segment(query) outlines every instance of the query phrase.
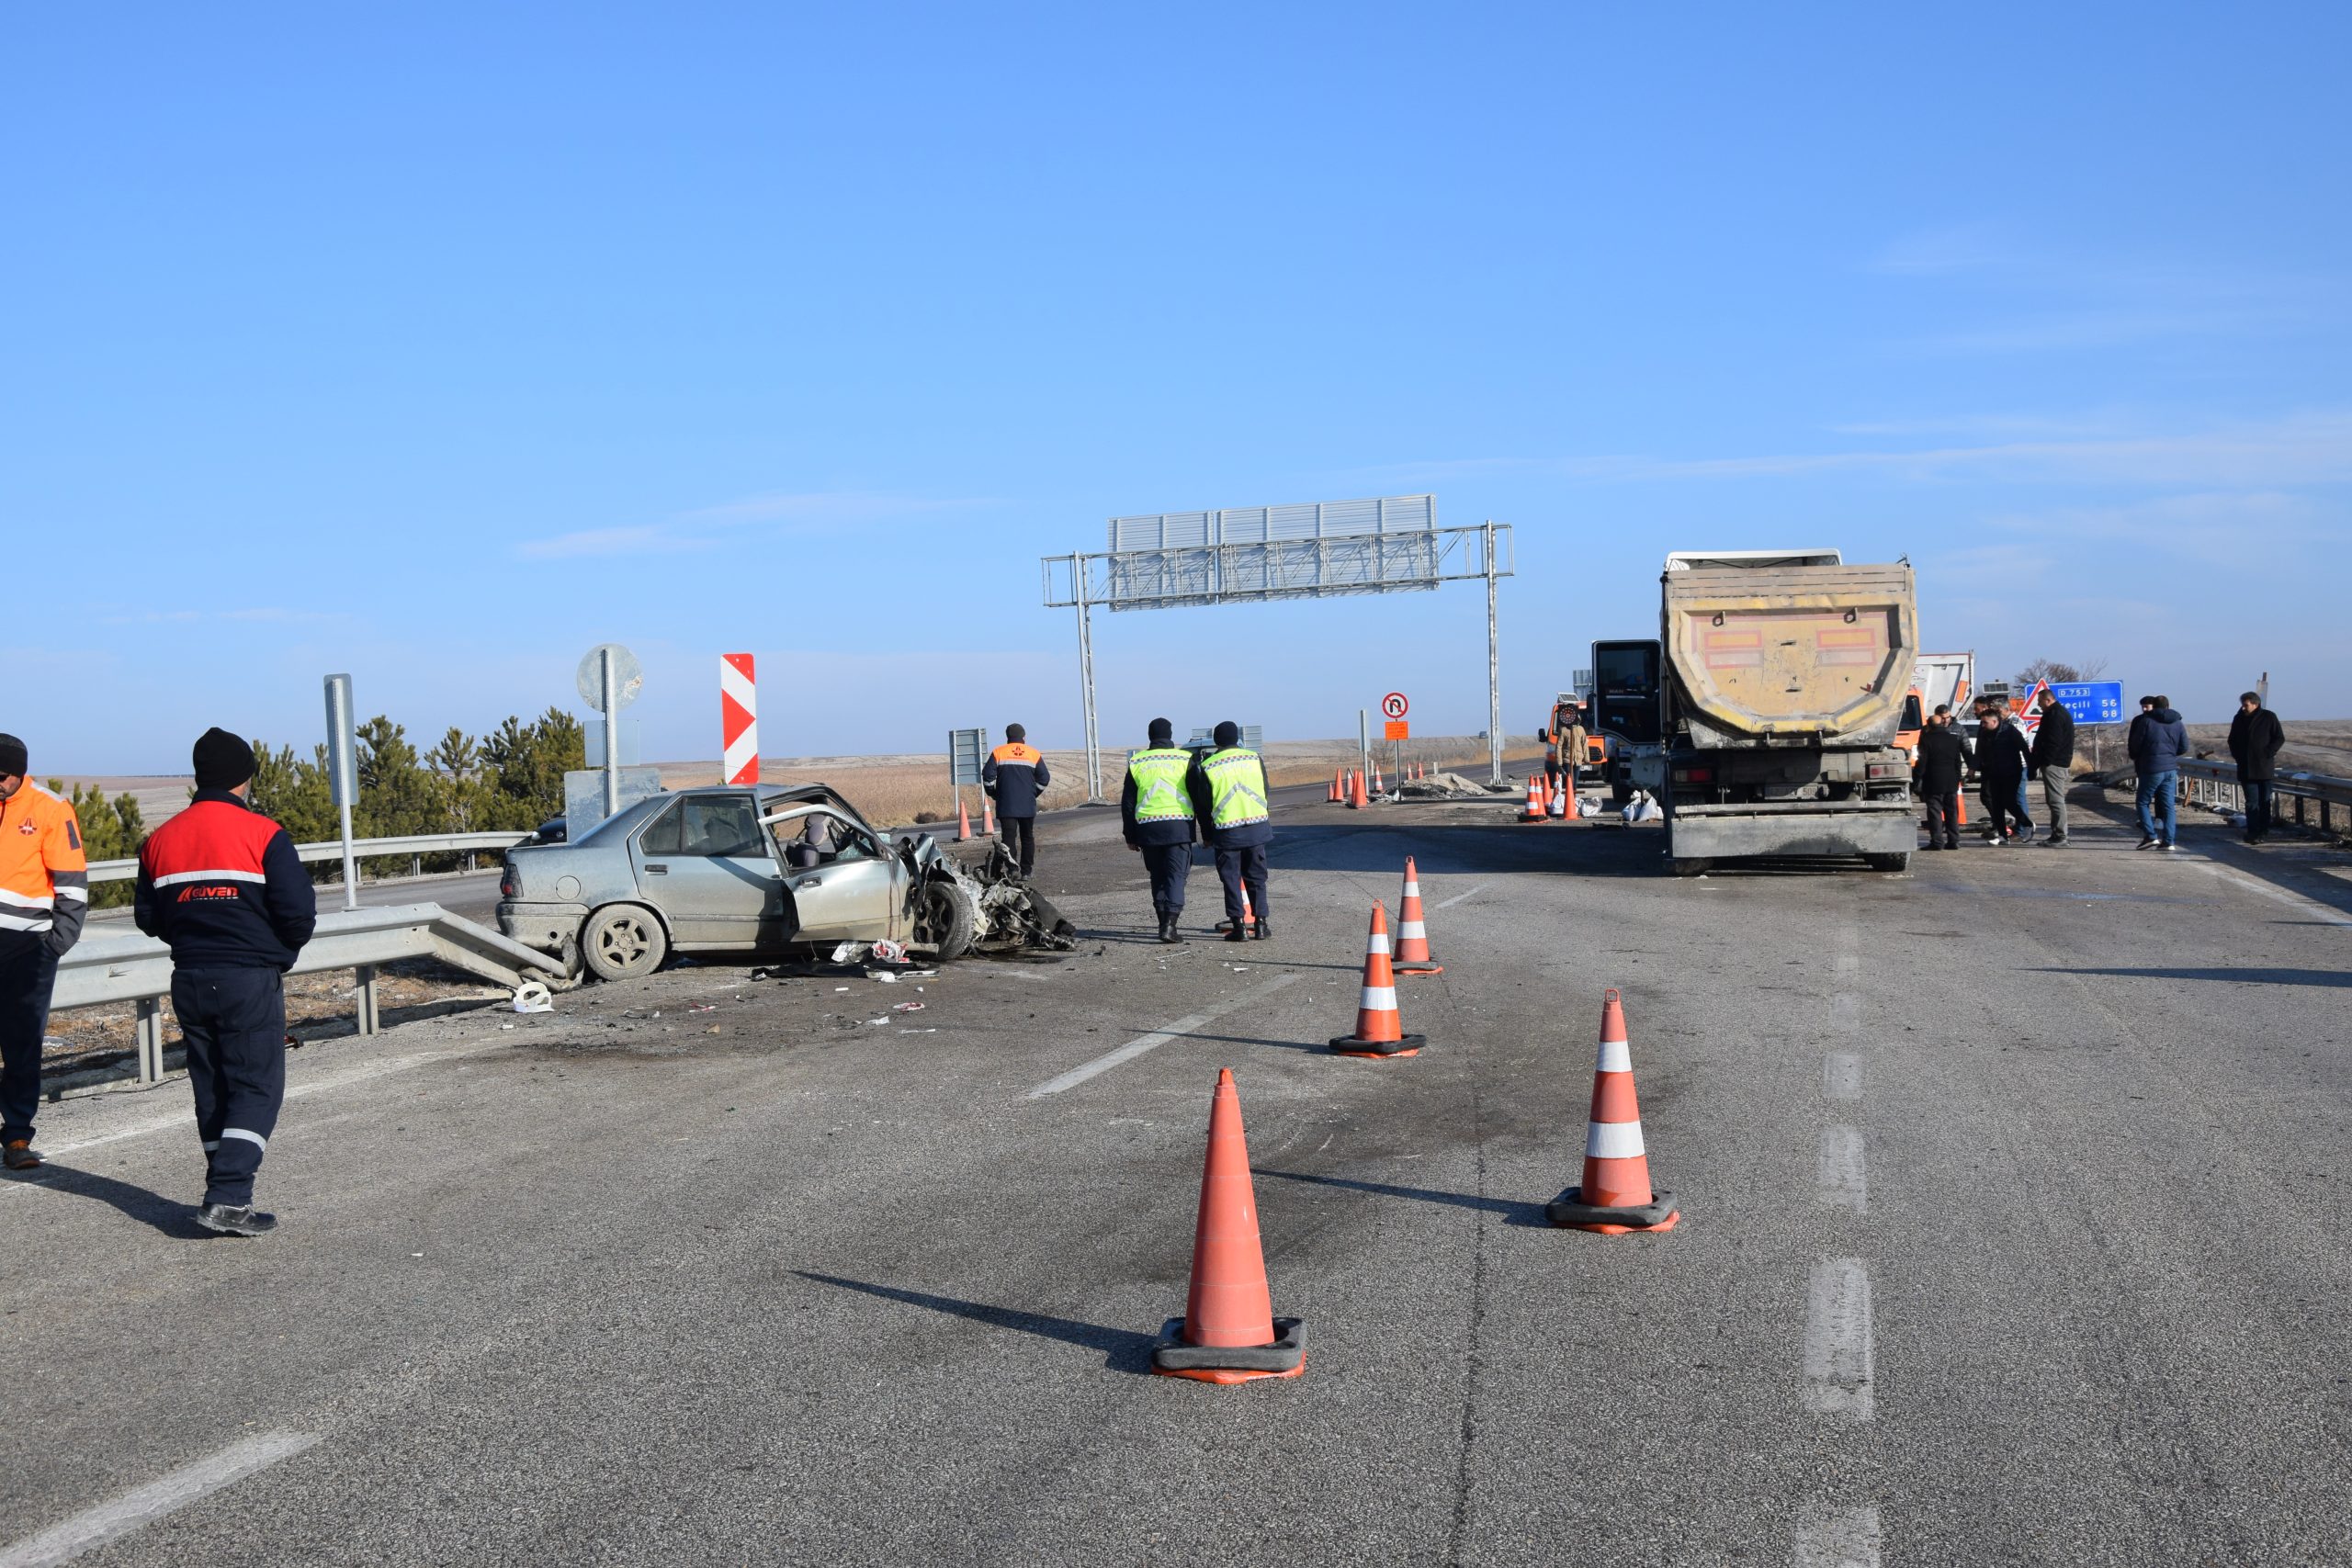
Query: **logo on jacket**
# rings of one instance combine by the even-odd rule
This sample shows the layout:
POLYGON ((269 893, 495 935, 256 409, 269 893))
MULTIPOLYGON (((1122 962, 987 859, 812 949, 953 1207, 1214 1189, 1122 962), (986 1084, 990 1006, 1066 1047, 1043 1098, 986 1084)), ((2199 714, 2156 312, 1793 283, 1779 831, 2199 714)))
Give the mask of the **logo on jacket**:
POLYGON ((239 899, 242 896, 241 889, 234 885, 190 885, 181 890, 176 901, 182 903, 202 900, 239 899))
POLYGON ((28 820, 20 825, 17 830, 21 834, 28 836, 34 835, 38 830, 35 822, 28 820))

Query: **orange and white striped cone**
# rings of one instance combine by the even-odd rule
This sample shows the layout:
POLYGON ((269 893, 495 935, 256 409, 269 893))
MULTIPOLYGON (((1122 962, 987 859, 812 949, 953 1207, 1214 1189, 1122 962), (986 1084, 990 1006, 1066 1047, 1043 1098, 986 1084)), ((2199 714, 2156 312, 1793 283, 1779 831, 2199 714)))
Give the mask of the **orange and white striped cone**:
POLYGON ((1550 795, 1547 807, 1547 817, 1556 820, 1565 819, 1567 814, 1566 799, 1570 793, 1565 778, 1556 784, 1550 787, 1550 795))
POLYGON ((1529 778, 1527 797, 1521 822, 1539 822, 1544 820, 1544 805, 1543 795, 1542 774, 1532 773, 1529 778))
POLYGON ((1430 975, 1442 973, 1442 966, 1433 961, 1428 942, 1421 898, 1414 858, 1408 855, 1405 868, 1394 970, 1398 975, 1430 975))
POLYGON ((1582 818, 1572 773, 1563 783, 1563 793, 1566 801, 1564 816, 1566 820, 1577 820, 1582 818))
POLYGON ((958 791, 958 813, 959 824, 956 840, 959 842, 970 840, 973 836, 969 820, 967 807, 958 791))
POLYGON ((992 802, 984 797, 984 813, 982 829, 983 836, 989 837, 997 836, 999 830, 993 815, 992 802))
POLYGON ((1337 1054, 1361 1057, 1382 1058, 1416 1055, 1426 1043, 1424 1035, 1404 1033, 1397 1008, 1385 905, 1374 904, 1372 914, 1355 1034, 1330 1039, 1329 1047, 1337 1054))
POLYGON ((1581 1181, 1547 1206, 1547 1217, 1555 1226, 1582 1229, 1609 1235, 1670 1230, 1680 1217, 1672 1195, 1651 1186, 1625 1026, 1618 991, 1606 990, 1581 1181))
POLYGON ((1375 796, 1385 793, 1385 785, 1376 762, 1373 764, 1371 791, 1375 796))
POLYGON ((1368 808, 1370 804, 1366 789, 1364 774, 1361 769, 1351 772, 1350 808, 1362 809, 1368 808))
MULTIPOLYGON (((1256 919, 1246 883, 1242 886, 1243 920, 1245 929, 1255 929, 1256 919)), ((1232 928, 1232 920, 1228 918, 1219 919, 1215 928, 1217 931, 1227 931, 1232 928)))

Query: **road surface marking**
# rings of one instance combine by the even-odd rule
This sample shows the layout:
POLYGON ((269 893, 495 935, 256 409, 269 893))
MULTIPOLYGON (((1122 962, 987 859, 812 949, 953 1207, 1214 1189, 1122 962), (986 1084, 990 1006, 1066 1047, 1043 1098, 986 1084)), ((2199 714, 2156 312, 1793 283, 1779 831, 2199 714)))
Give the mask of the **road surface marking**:
POLYGON ((1057 1077, 1029 1091, 1025 1098, 1034 1100, 1059 1093, 1124 1063, 1201 1028, 1212 1021, 1260 1000, 1304 977, 1295 972, 1281 976, 1193 1015, 1190 1015, 1137 1038, 1057 1077))
POLYGON ((1850 952, 1841 952, 1833 956, 1833 971, 1840 976, 1851 976, 1859 971, 1860 963, 1858 954, 1850 952))
POLYGON ((1873 1416, 1871 1292, 1865 1266, 1858 1258, 1820 1261, 1813 1269, 1804 1345, 1804 1406, 1810 1411, 1858 1422, 1869 1422, 1873 1416))
MULTIPOLYGON (((358 1063, 348 1069, 289 1087, 284 1097, 289 1100, 372 1079, 431 1062, 454 1060, 513 1047, 517 1042, 495 1040, 454 1050, 417 1054, 358 1063)), ((193 1132, 193 1112, 183 1106, 175 1111, 102 1134, 67 1144, 44 1145, 43 1154, 54 1157, 159 1132, 176 1130, 193 1132)))
POLYGON ((1437 909, 1448 908, 1465 901, 1490 887, 1493 884, 1482 884, 1465 892, 1434 905, 1437 909))
POLYGON ((2192 862, 2211 874, 2239 884, 2246 889, 2301 911, 2319 916, 2319 923, 2352 929, 2352 920, 2331 907, 2289 889, 2283 888, 2226 864, 2210 860, 2192 862))
POLYGON ((1854 1053, 1838 1052, 1826 1055, 1824 1066, 1824 1094, 1830 1100, 1850 1101, 1860 1100, 1862 1092, 1862 1070, 1859 1056, 1854 1053))
POLYGON ((1820 1201, 1830 1206, 1848 1208, 1858 1213, 1867 1212, 1867 1192, 1862 1136, 1858 1129, 1845 1125, 1833 1125, 1822 1129, 1817 1168, 1820 1201))
POLYGON ((299 1453, 319 1441, 318 1435, 281 1430, 235 1443, 0 1551, 0 1568, 46 1568, 64 1562, 98 1545, 128 1534, 246 1476, 299 1453))
POLYGON ((1873 1506, 1852 1509, 1818 1512, 1798 1525, 1793 1561, 1797 1568, 1877 1568, 1881 1561, 1881 1527, 1878 1510, 1873 1506))
POLYGON ((1830 1016, 1831 1026, 1834 1031, 1843 1033, 1858 1032, 1860 1009, 1860 998, 1854 992, 1838 992, 1831 998, 1830 1016))

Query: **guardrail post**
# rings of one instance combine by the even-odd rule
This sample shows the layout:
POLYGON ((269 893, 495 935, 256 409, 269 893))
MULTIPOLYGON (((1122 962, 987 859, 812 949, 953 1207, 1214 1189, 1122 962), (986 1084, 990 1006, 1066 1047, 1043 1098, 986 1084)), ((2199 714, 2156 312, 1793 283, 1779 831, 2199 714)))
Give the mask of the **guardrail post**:
POLYGON ((146 1084, 160 1084, 164 1077, 164 1044, 159 998, 142 998, 136 1002, 135 1043, 140 1082, 146 1084))
POLYGON ((364 1037, 378 1033, 380 1024, 377 972, 373 965, 359 965, 356 967, 357 1010, 357 1032, 364 1037))

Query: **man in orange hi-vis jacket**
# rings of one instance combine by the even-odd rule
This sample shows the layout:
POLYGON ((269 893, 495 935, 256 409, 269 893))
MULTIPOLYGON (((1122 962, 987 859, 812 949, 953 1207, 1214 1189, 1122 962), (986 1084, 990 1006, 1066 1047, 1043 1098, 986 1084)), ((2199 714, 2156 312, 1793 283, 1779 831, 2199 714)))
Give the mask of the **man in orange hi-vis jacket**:
POLYGON ((40 1097, 42 1046, 58 960, 79 939, 87 909, 86 865, 77 820, 71 804, 28 780, 28 749, 14 735, 0 734, 0 1159, 11 1171, 36 1168, 42 1160, 31 1145, 40 1097))

